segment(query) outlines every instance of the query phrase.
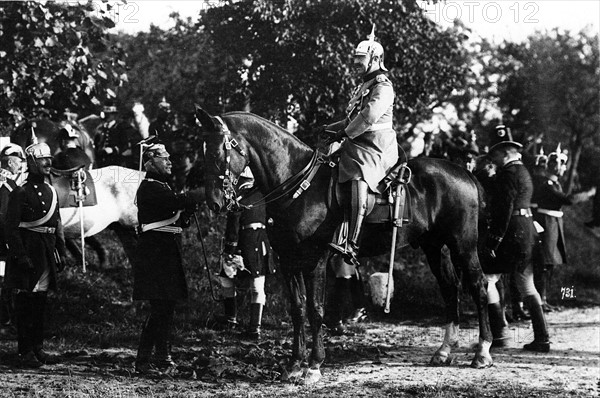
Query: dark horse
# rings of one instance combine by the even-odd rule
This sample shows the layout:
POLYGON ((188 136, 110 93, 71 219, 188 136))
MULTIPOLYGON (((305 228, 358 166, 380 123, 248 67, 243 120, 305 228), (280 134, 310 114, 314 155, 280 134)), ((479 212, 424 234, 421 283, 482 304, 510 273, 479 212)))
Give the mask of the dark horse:
MULTIPOLYGON (((481 205, 480 187, 472 175, 458 166, 444 160, 417 158, 408 163, 414 174, 409 186, 413 215, 411 223, 400 229, 399 246, 420 246, 425 252, 431 269, 438 281, 446 304, 447 325, 444 342, 434 355, 431 362, 436 365, 449 364, 451 347, 457 345, 459 321, 458 290, 456 281, 451 282, 441 274, 441 249, 444 244, 449 248, 453 265, 464 277, 478 309, 480 338, 479 345, 471 366, 481 368, 493 365, 489 350, 492 339, 488 321, 486 285, 477 254, 479 209, 481 205)), ((301 365, 305 358, 306 340, 304 325, 307 311, 311 324, 313 345, 305 382, 314 382, 320 378, 320 366, 325 356, 322 333, 325 268, 327 245, 344 216, 338 207, 328 205, 328 194, 332 168, 322 166, 307 190, 288 206, 284 207, 280 199, 267 204, 268 215, 275 220, 270 237, 273 246, 280 256, 282 271, 289 289, 294 335, 292 358, 289 377, 294 379, 303 376, 301 365)), ((249 165, 256 179, 256 186, 266 195, 299 172, 308 164, 314 154, 312 149, 282 128, 256 115, 240 112, 226 113, 221 119, 213 117, 198 107, 196 115, 205 132, 205 188, 209 207, 216 212, 224 210, 226 200, 223 181, 227 174, 233 179, 239 176, 245 166, 249 165), (233 138, 239 147, 230 146, 233 138)), ((391 225, 374 229, 365 228, 361 254, 373 255, 390 251, 391 225)))

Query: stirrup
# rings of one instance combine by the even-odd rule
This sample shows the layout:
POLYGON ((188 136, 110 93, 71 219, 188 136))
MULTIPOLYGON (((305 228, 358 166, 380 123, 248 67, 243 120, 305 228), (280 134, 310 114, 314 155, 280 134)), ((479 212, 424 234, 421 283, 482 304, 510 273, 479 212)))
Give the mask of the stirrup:
POLYGON ((346 263, 351 264, 357 267, 360 266, 360 262, 358 260, 354 251, 355 250, 346 250, 343 246, 332 243, 328 243, 329 247, 336 251, 337 253, 341 254, 343 258, 346 263))

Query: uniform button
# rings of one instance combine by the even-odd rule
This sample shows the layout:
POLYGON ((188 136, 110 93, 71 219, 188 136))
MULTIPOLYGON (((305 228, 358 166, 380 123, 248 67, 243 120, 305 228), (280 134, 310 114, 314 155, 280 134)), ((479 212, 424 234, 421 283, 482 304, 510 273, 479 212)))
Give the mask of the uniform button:
POLYGON ((45 201, 41 201, 42 204, 45 204, 45 201))
POLYGON ((38 188, 38 186, 34 184, 34 188, 38 188))
POLYGON ((38 196, 42 196, 42 193, 40 192, 38 192, 38 196))
POLYGON ((43 209, 43 213, 46 213, 48 211, 44 210, 43 209))

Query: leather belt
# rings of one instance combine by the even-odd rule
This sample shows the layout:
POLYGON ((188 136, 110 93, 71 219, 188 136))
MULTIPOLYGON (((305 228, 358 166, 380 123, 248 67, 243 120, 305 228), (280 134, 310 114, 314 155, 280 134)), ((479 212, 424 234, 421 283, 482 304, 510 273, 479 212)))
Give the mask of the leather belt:
POLYGON ((537 211, 538 213, 545 214, 549 216, 559 218, 563 217, 564 214, 563 211, 557 210, 552 210, 540 208, 537 211))
POLYGON ((20 227, 34 232, 49 234, 54 234, 56 230, 56 228, 54 227, 49 227, 40 226, 36 227, 20 227))
POLYGON ((513 211, 511 215, 513 216, 517 216, 532 217, 533 213, 532 215, 531 209, 527 208, 525 209, 518 209, 513 211))
POLYGON ((156 228, 143 230, 143 232, 155 231, 160 232, 164 232, 178 234, 182 233, 183 229, 181 227, 173 226, 162 226, 156 228))
POLYGON ((249 229, 256 230, 261 229, 265 229, 266 227, 263 223, 257 222, 256 223, 252 223, 245 225, 240 228, 243 230, 249 229))

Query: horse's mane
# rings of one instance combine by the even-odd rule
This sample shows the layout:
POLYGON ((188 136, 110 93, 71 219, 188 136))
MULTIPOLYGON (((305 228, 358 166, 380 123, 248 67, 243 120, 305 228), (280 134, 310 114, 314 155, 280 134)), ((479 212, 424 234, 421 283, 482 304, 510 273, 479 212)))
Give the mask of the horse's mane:
POLYGON ((296 136, 288 132, 287 130, 273 122, 258 115, 249 112, 241 111, 234 111, 230 112, 226 112, 223 116, 231 116, 235 117, 237 116, 246 117, 250 120, 244 122, 244 127, 250 131, 260 130, 259 126, 262 128, 270 127, 276 130, 280 133, 295 141, 296 143, 309 149, 311 148, 296 136))

